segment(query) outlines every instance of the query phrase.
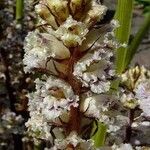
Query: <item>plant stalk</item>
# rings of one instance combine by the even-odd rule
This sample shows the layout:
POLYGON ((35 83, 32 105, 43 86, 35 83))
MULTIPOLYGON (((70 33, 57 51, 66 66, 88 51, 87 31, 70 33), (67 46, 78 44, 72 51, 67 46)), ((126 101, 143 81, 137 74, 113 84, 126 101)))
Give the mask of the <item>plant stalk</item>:
MULTIPOLYGON (((131 25, 132 20, 133 4, 134 0, 118 0, 117 10, 115 15, 115 19, 117 19, 119 21, 120 27, 117 29, 115 34, 118 41, 123 44, 128 44, 130 35, 131 25)), ((116 66, 116 70, 118 74, 120 74, 124 71, 125 67, 125 63, 127 55, 127 47, 122 47, 117 50, 116 66)))

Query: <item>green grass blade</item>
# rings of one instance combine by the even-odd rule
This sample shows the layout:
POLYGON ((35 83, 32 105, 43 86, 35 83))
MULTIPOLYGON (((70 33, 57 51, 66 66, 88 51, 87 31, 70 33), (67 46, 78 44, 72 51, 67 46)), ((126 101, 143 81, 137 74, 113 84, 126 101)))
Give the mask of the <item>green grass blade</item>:
MULTIPOLYGON (((120 43, 123 43, 128 44, 130 35, 131 25, 132 18, 133 4, 134 0, 118 0, 117 10, 115 15, 115 19, 119 20, 120 26, 116 31, 116 37, 120 43)), ((124 71, 125 67, 125 63, 127 55, 127 48, 123 47, 122 47, 117 50, 116 66, 116 70, 118 74, 120 74, 124 71)))
POLYGON ((24 7, 24 0, 16 0, 16 18, 17 22, 20 22, 23 17, 24 7))
POLYGON ((145 13, 145 19, 143 24, 139 30, 136 34, 129 47, 127 52, 126 59, 125 67, 127 67, 130 63, 139 46, 143 38, 147 32, 150 28, 150 13, 149 11, 146 15, 145 13))

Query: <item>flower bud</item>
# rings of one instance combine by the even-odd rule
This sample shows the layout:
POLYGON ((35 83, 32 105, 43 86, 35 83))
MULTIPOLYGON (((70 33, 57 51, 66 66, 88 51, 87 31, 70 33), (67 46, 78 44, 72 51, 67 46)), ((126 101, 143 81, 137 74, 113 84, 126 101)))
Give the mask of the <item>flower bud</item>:
POLYGON ((71 0, 70 7, 73 15, 75 19, 80 19, 82 14, 83 8, 83 0, 71 0))
POLYGON ((88 27, 92 26, 93 25, 102 19, 105 14, 105 13, 107 9, 104 5, 97 4, 97 2, 93 2, 90 10, 88 11, 86 16, 84 20, 84 23, 86 23, 88 27))
POLYGON ((35 8, 36 10, 36 11, 42 19, 43 19, 49 24, 51 24, 49 25, 56 29, 58 26, 57 25, 54 17, 50 12, 46 6, 42 4, 38 4, 38 6, 37 4, 35 8))
POLYGON ((77 20, 82 20, 85 16, 85 15, 91 7, 91 0, 71 0, 70 4, 69 8, 70 7, 73 18, 77 20))
POLYGON ((71 0, 71 5, 72 11, 74 14, 76 10, 81 8, 83 0, 71 0), (78 8, 77 9, 77 7, 78 7, 78 8))
POLYGON ((67 5, 68 2, 65 0, 46 0, 47 4, 49 8, 52 12, 55 17, 56 20, 57 18, 57 21, 61 24, 67 19, 69 15, 69 11, 67 5))
POLYGON ((121 76, 122 83, 129 89, 132 90, 134 90, 142 80, 144 80, 148 77, 150 77, 149 69, 148 71, 146 68, 137 66, 128 70, 123 74, 121 76))

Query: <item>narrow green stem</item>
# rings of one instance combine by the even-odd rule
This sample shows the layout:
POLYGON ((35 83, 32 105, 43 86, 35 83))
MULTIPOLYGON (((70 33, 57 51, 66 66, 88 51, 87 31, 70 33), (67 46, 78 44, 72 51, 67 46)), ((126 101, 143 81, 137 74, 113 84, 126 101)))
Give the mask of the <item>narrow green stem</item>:
MULTIPOLYGON (((131 29, 133 6, 133 4, 134 0, 118 0, 117 11, 116 9, 115 19, 119 21, 120 27, 115 31, 116 38, 119 42, 123 44, 123 43, 128 44, 129 42, 130 33, 131 29)), ((125 69, 126 58, 128 57, 128 48, 126 47, 119 47, 121 48, 117 49, 116 64, 116 72, 119 74, 121 74, 125 69)), ((113 92, 117 91, 120 82, 117 78, 117 80, 113 81, 111 87, 112 90, 109 92, 113 92)))
POLYGON ((150 27, 150 13, 149 11, 146 15, 145 13, 145 19, 143 24, 140 28, 136 34, 129 47, 128 50, 127 54, 126 59, 125 67, 127 67, 130 63, 139 46, 143 38, 149 29, 150 27))
MULTIPOLYGON (((116 37, 119 42, 123 44, 123 43, 128 44, 129 40, 131 27, 132 17, 133 4, 134 0, 118 0, 117 10, 115 16, 115 20, 116 18, 119 22, 120 26, 116 31, 116 37)), ((122 47, 117 50, 116 66, 116 70, 118 74, 120 74, 124 71, 125 67, 125 62, 127 53, 127 49, 126 47, 122 47)))
POLYGON ((16 18, 17 22, 21 23, 21 19, 23 18, 24 4, 24 0, 16 0, 16 18))

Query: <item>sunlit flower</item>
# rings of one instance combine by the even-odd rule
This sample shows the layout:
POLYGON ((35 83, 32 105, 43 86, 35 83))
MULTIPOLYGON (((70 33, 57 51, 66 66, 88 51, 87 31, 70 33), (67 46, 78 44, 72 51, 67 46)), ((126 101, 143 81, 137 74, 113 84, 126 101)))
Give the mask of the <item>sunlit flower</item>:
POLYGON ((82 102, 80 106, 81 111, 85 113, 84 114, 90 117, 92 117, 100 119, 100 116, 101 118, 103 114, 104 116, 104 112, 108 111, 108 108, 111 102, 111 100, 109 100, 108 96, 104 95, 94 95, 89 97, 88 97, 82 100, 82 102))
POLYGON ((54 78, 54 77, 50 77, 45 80, 47 81, 41 81, 43 80, 36 79, 36 92, 29 94, 29 107, 30 113, 31 113, 38 110, 38 111, 42 113, 44 117, 48 120, 52 120, 56 118, 62 114, 64 112, 70 110, 71 105, 72 106, 77 107, 79 98, 78 96, 74 95, 74 93, 72 89, 68 84, 61 80, 57 79, 54 78))
POLYGON ((26 38, 25 40, 25 44, 24 48, 26 53, 25 53, 23 61, 26 67, 24 69, 26 72, 31 70, 34 68, 46 68, 46 63, 48 58, 53 57, 51 58, 64 59, 70 57, 70 53, 68 49, 64 46, 62 42, 60 41, 55 37, 51 34, 45 33, 40 33, 37 31, 33 32, 30 32, 26 38))
POLYGON ((87 29, 85 24, 81 22, 76 22, 78 21, 74 20, 73 19, 70 15, 65 22, 65 23, 60 26, 56 32, 55 32, 57 37, 61 39, 67 47, 74 47, 82 44, 82 42, 85 38, 86 34, 88 33, 88 29, 87 29))
POLYGON ((91 91, 95 93, 103 93, 109 91, 110 87, 110 83, 109 79, 115 74, 111 73, 114 71, 110 69, 111 65, 110 59, 113 55, 113 53, 104 49, 100 49, 94 52, 95 53, 90 53, 88 54, 84 57, 75 65, 73 74, 83 83, 83 86, 88 87, 90 87, 91 91))

